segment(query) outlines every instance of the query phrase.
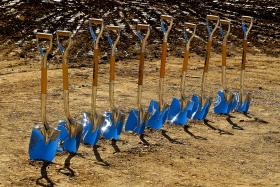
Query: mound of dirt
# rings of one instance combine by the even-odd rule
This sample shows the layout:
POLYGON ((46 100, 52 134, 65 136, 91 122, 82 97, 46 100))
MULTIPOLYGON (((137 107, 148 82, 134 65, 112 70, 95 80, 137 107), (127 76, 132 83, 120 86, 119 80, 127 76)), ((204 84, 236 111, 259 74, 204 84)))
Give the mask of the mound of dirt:
MULTIPOLYGON (((279 54, 280 42, 280 26, 278 17, 280 9, 280 2, 276 0, 264 1, 266 0, 241 0, 237 1, 233 0, 224 1, 184 0, 167 1, 163 0, 158 1, 154 0, 134 1, 110 0, 103 1, 99 0, 95 1, 85 0, 53 1, 27 0, 29 1, 13 0, 3 0, 0 4, 1 13, 0 30, 0 36, 1 50, 5 52, 6 56, 33 57, 36 53, 36 44, 34 38, 34 30, 52 33, 59 29, 69 30, 75 32, 75 45, 72 58, 79 59, 79 63, 92 57, 92 44, 88 30, 87 20, 91 17, 103 18, 106 24, 121 24, 126 26, 121 38, 119 48, 119 58, 134 58, 136 54, 138 40, 134 35, 129 26, 138 23, 146 23, 152 25, 152 30, 148 48, 150 58, 158 58, 160 54, 160 46, 162 37, 162 33, 160 29, 160 14, 168 14, 174 16, 175 20, 175 24, 170 35, 170 53, 176 56, 181 56, 184 43, 182 28, 183 22, 193 22, 198 24, 198 33, 199 39, 195 40, 193 51, 200 55, 204 54, 205 42, 207 35, 205 20, 207 14, 211 14, 218 15, 222 18, 226 18, 232 20, 231 51, 238 51, 242 45, 241 40, 243 36, 240 19, 242 15, 253 16, 255 19, 253 28, 249 38, 251 42, 251 52, 262 52, 273 55, 279 54)), ((107 50, 107 41, 104 37, 100 44, 104 50, 107 50)), ((216 53, 220 48, 216 43, 215 47, 216 53)))

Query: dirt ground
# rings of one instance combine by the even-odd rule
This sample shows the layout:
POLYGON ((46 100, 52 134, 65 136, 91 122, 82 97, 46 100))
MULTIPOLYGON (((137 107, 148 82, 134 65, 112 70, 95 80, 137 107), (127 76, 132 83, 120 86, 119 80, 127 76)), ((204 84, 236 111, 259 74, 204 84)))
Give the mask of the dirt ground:
MULTIPOLYGON (((146 131, 146 136, 142 140, 133 134, 123 133, 120 140, 113 146, 110 141, 101 140, 96 148, 81 145, 77 155, 71 155, 65 154, 56 156, 53 164, 48 165, 28 160, 28 147, 31 130, 35 123, 40 121, 40 71, 39 57, 27 59, 9 58, 1 56, 0 63, 0 133, 1 137, 0 162, 0 186, 50 186, 54 185, 61 186, 280 186, 280 75, 280 58, 269 57, 264 55, 249 55, 246 76, 246 89, 252 93, 254 100, 248 115, 233 113, 231 117, 218 116, 210 112, 205 123, 190 123, 187 128, 165 125, 163 131, 154 132, 146 131)), ((125 60, 117 62, 116 104, 127 113, 136 103, 137 74, 138 60, 125 60)), ((70 103, 72 115, 79 119, 82 112, 90 110, 91 85, 92 68, 88 67, 70 68, 70 103)), ((49 81, 48 98, 48 121, 55 127, 59 119, 63 119, 62 71, 57 63, 52 63, 49 67, 48 77, 49 81)), ((150 99, 157 97, 159 60, 146 60, 145 69, 143 103, 147 106, 150 99)), ((170 102, 173 96, 179 96, 180 71, 182 58, 168 57, 166 89, 165 99, 170 102)), ((199 90, 203 64, 203 58, 192 53, 187 82, 189 96, 199 90)), ((108 64, 101 64, 98 94, 98 111, 102 112, 108 109, 108 64)), ((208 96, 214 96, 219 86, 220 72, 220 56, 214 53, 209 72, 208 96)), ((240 55, 228 57, 228 84, 231 89, 238 88, 239 84, 239 77, 240 55)))

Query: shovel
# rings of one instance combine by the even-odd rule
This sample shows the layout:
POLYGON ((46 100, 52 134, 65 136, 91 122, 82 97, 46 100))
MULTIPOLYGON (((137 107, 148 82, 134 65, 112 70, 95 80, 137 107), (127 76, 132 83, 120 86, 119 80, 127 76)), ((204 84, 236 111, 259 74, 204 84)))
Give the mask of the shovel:
POLYGON ((162 15, 161 18, 161 27, 164 34, 162 47, 161 62, 160 71, 159 92, 159 101, 153 100, 151 100, 148 110, 151 116, 147 123, 148 127, 152 128, 153 129, 161 129, 163 126, 167 118, 168 110, 168 105, 164 103, 163 99, 164 91, 164 84, 165 70, 167 54, 167 48, 168 36, 172 27, 173 23, 173 17, 168 15, 162 15), (170 23, 169 24, 166 29, 166 23, 170 23))
POLYGON ((173 98, 171 104, 169 108, 168 116, 168 120, 171 124, 180 125, 186 125, 192 115, 196 110, 194 107, 195 106, 193 101, 188 101, 187 97, 185 95, 185 87, 187 68, 189 60, 190 48, 191 41, 192 41, 195 36, 196 29, 196 25, 191 23, 185 23, 184 28, 184 33, 185 39, 187 43, 186 44, 184 58, 181 77, 181 97, 180 99, 176 98, 173 98), (189 39, 187 31, 191 33, 191 37, 189 39))
POLYGON ((46 114, 47 89, 47 58, 52 48, 52 42, 53 38, 51 34, 41 33, 37 33, 36 36, 39 51, 42 57, 41 60, 41 111, 42 125, 37 124, 32 130, 29 146, 29 156, 30 160, 40 160, 47 161, 51 162, 54 158, 56 154, 58 146, 60 133, 58 129, 50 127, 47 121, 46 114), (40 39, 49 40, 49 47, 44 51, 42 47, 38 44, 40 39))
POLYGON ((111 49, 110 62, 110 66, 109 87, 109 95, 110 107, 110 111, 104 113, 105 120, 103 125, 101 128, 101 132, 104 138, 107 139, 118 140, 122 131, 123 126, 125 117, 124 113, 114 106, 114 92, 115 72, 115 55, 117 43, 119 42, 121 29, 123 29, 119 26, 114 26, 110 25, 106 26, 106 27, 108 34, 108 41, 110 45, 111 49), (117 36, 114 42, 113 41, 109 34, 110 32, 114 32, 117 36))
POLYGON ((141 45, 140 58, 139 65, 138 82, 137 103, 137 108, 133 108, 129 113, 126 123, 125 130, 126 132, 131 131, 135 133, 140 135, 144 134, 144 131, 147 124, 147 121, 150 117, 148 112, 143 109, 141 101, 142 97, 143 78, 144 74, 144 65, 145 49, 148 37, 149 37, 150 33, 150 27, 149 25, 141 24, 137 24, 136 29, 136 33, 139 38, 141 41, 141 45), (143 35, 141 31, 145 31, 145 36, 143 35))
POLYGON ((245 68, 247 61, 247 56, 248 40, 247 42, 248 35, 253 25, 253 18, 248 16, 242 16, 242 29, 244 34, 243 43, 243 51, 241 67, 240 87, 240 92, 234 94, 234 102, 233 107, 235 111, 242 113, 247 113, 249 109, 249 107, 251 100, 251 95, 250 93, 246 94, 244 94, 244 84, 245 68))
POLYGON ((222 38, 223 36, 222 49, 222 75, 221 79, 222 87, 218 92, 215 99, 214 106, 214 113, 223 115, 227 115, 232 111, 233 99, 233 94, 228 91, 226 85, 226 66, 227 46, 227 40, 230 33, 231 24, 229 20, 220 20, 220 31, 222 38), (224 33, 223 26, 227 27, 227 29, 226 33, 224 33))
POLYGON ((93 68, 92 90, 91 113, 84 112, 82 116, 82 123, 84 127, 83 130, 83 138, 84 144, 92 145, 96 145, 99 139, 100 135, 100 128, 101 126, 104 122, 104 117, 96 112, 96 100, 97 94, 98 72, 98 67, 100 55, 99 46, 99 41, 102 35, 104 27, 103 20, 104 19, 98 19, 92 18, 90 19, 89 20, 89 29, 94 42, 94 47, 93 68), (96 37, 96 32, 94 31, 93 26, 100 27, 98 35, 96 37))
POLYGON ((56 32, 58 47, 60 51, 63 55, 62 69, 63 71, 63 89, 64 107, 64 111, 66 119, 67 120, 60 120, 58 124, 58 129, 61 131, 60 138, 61 143, 63 151, 66 151, 70 153, 76 153, 79 147, 82 134, 82 131, 83 127, 81 124, 71 117, 69 107, 69 89, 68 72, 69 52, 73 42, 72 41, 72 36, 71 38, 72 33, 69 31, 61 31, 59 30, 56 32), (67 40, 68 44, 65 50, 61 42, 62 39, 67 40))
POLYGON ((194 114, 193 112, 192 119, 194 120, 203 121, 207 115, 208 114, 211 103, 211 98, 209 98, 205 99, 205 84, 207 77, 209 64, 210 58, 210 52, 211 54, 213 36, 215 32, 219 26, 219 17, 217 16, 211 15, 207 15, 207 29, 209 36, 207 44, 207 52, 204 67, 202 79, 201 88, 201 96, 195 95, 193 95, 191 100, 193 101, 196 106, 194 107, 198 109, 197 110, 194 114), (214 28, 213 30, 209 22, 213 22, 214 28))

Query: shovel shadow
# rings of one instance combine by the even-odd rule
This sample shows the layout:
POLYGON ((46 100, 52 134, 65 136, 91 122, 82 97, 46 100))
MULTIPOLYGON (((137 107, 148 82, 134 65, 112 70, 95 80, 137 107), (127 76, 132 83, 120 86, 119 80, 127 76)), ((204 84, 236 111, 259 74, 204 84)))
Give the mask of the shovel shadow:
POLYGON ((203 125, 205 125, 211 129, 215 131, 219 131, 217 132, 221 135, 233 135, 233 133, 229 132, 219 128, 213 126, 209 123, 210 121, 206 119, 205 119, 203 123, 205 124, 203 125))
POLYGON ((75 176, 75 172, 71 167, 71 159, 77 155, 77 154, 70 153, 66 159, 64 163, 64 167, 59 169, 58 171, 63 174, 69 177, 73 177, 75 176))
POLYGON ((36 181, 36 185, 42 186, 45 187, 51 187, 55 185, 55 184, 48 176, 47 169, 50 164, 52 163, 50 162, 48 162, 44 161, 42 166, 41 169, 41 177, 39 177, 36 181), (44 184, 42 181, 42 179, 45 179, 47 183, 48 184, 44 184))
POLYGON ((237 124, 232 121, 231 119, 235 117, 232 117, 234 116, 228 115, 227 119, 226 117, 227 122, 231 125, 233 129, 240 130, 244 130, 244 128, 243 128, 237 124))
POLYGON ((207 138, 199 136, 196 135, 189 131, 190 126, 185 125, 184 127, 184 131, 192 137, 199 140, 207 140, 207 138))
POLYGON ((143 134, 142 133, 139 137, 142 143, 147 146, 150 146, 150 143, 145 139, 145 135, 143 134))
POLYGON ((166 130, 161 130, 161 133, 163 137, 164 137, 170 142, 174 144, 183 144, 183 143, 177 140, 172 138, 168 135, 166 130))
POLYGON ((247 113, 243 113, 244 116, 250 119, 253 119, 249 122, 256 122, 266 124, 270 123, 269 122, 262 119, 254 116, 251 114, 247 113))
POLYGON ((103 160, 99 152, 98 151, 98 147, 100 146, 94 145, 93 147, 93 151, 96 159, 100 164, 100 165, 108 167, 109 166, 111 165, 106 161, 103 160))
POLYGON ((117 144, 117 140, 115 140, 113 139, 111 144, 115 152, 113 154, 121 152, 117 144))

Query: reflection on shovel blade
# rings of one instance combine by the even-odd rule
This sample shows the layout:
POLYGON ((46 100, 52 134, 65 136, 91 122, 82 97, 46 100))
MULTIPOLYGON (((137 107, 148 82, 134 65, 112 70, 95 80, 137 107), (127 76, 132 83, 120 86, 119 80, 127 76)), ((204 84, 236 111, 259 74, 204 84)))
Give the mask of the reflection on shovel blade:
POLYGON ((235 93, 234 96, 233 103, 234 101, 234 110, 241 113, 248 113, 249 108, 251 100, 251 98, 250 94, 247 94, 244 102, 242 103, 240 98, 240 94, 239 93, 235 93))
MULTIPOLYGON (((118 119, 115 121, 114 122, 113 115, 111 112, 107 112, 104 114, 105 118, 104 123, 102 127, 101 126, 101 131, 105 139, 111 139, 118 140, 123 127, 123 124, 124 122, 121 117, 120 120, 118 119)), ((121 114, 119 115, 124 115, 122 114, 121 114)))
POLYGON ((175 98, 173 98, 169 109, 168 116, 168 122, 169 120, 172 124, 178 116, 179 112, 180 114, 181 109, 181 105, 179 99, 175 98))
POLYGON ((192 118, 193 120, 197 120, 201 121, 205 119, 209 111, 209 110, 211 103, 210 99, 207 100, 204 106, 202 106, 202 103, 200 101, 200 96, 194 95, 193 94, 192 101, 196 104, 197 104, 198 107, 197 108, 196 112, 193 113, 192 118))
POLYGON ((82 123, 83 127, 83 140, 84 144, 89 145, 96 145, 99 139, 101 132, 100 134, 100 129, 98 125, 96 129, 95 129, 89 117, 89 114, 87 113, 83 113, 82 123))
POLYGON ((79 124, 66 124, 68 123, 64 120, 60 120, 58 125, 58 129, 61 131, 60 140, 62 144, 62 149, 70 153, 76 153, 79 147, 81 139, 82 133, 82 126, 79 124), (73 132, 69 132, 72 130, 71 128, 75 128, 73 130, 74 130, 73 134, 70 134, 73 132), (68 128, 66 127, 68 126, 72 125, 72 127, 68 128))
POLYGON ((151 100, 148 110, 148 113, 149 111, 151 117, 150 118, 147 123, 147 126, 153 129, 161 129, 163 126, 168 116, 168 112, 169 108, 164 108, 162 112, 160 111, 158 102, 154 100, 151 100))
POLYGON ((193 113, 194 107, 195 106, 194 102, 190 101, 185 108, 176 115, 171 122, 173 123, 171 124, 179 125, 183 126, 187 124, 193 113))
POLYGON ((218 114, 222 114, 227 115, 232 111, 232 108, 234 103, 234 99, 230 99, 228 102, 226 99, 225 94, 223 90, 219 90, 215 99, 214 106, 214 113, 218 114))
POLYGON ((140 120, 139 121, 140 116, 139 115, 139 111, 135 109, 132 109, 129 114, 127 120, 126 124, 125 129, 126 132, 131 131, 136 133, 137 134, 144 134, 145 126, 145 121, 141 122, 139 123, 141 124, 138 124, 140 120))
POLYGON ((34 127, 32 130, 30 142, 29 147, 29 156, 30 160, 36 160, 49 161, 51 162, 54 158, 56 154, 59 142, 59 134, 61 132, 56 129, 49 129, 53 131, 51 137, 46 138, 46 136, 42 134, 42 131, 43 129, 39 127, 34 127))

